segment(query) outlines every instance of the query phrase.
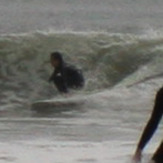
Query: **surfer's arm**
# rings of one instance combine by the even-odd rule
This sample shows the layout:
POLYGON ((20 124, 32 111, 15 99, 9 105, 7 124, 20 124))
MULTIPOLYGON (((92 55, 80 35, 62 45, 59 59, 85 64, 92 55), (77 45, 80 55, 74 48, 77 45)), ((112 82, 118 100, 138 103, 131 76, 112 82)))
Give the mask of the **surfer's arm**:
POLYGON ((69 93, 67 84, 68 80, 67 82, 68 78, 67 80, 67 74, 65 69, 62 69, 61 73, 62 75, 62 82, 60 86, 60 90, 61 88, 60 92, 64 93, 68 93, 68 91, 69 93))
POLYGON ((55 84, 59 92, 64 94, 67 93, 68 93, 68 89, 66 81, 64 77, 62 76, 58 77, 56 77, 54 81, 55 84))
POLYGON ((49 80, 49 82, 54 82, 55 85, 59 92, 64 93, 68 93, 68 90, 66 82, 65 77, 64 77, 62 72, 58 72, 54 71, 50 77, 49 80))

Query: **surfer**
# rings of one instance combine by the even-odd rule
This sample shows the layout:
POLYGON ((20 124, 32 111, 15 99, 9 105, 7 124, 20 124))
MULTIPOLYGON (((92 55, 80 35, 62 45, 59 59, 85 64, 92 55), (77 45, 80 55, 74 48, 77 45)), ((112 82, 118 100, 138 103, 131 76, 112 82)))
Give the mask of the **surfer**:
MULTIPOLYGON (((139 142, 133 159, 137 162, 141 161, 142 153, 142 152, 146 145, 149 141, 153 135, 157 128, 162 117, 163 113, 163 86, 157 93, 155 100, 155 102, 153 110, 150 118, 146 126, 139 142)), ((163 141, 162 141, 159 147, 154 154, 152 158, 152 160, 156 163, 163 163, 163 141)))
POLYGON ((68 64, 64 62, 62 55, 60 52, 53 52, 50 57, 51 64, 54 68, 54 71, 49 79, 49 82, 54 82, 55 85, 59 92, 63 93, 67 93, 69 92, 69 88, 74 89, 79 89, 83 87, 84 85, 84 78, 81 70, 80 70, 73 66, 69 65, 68 64))

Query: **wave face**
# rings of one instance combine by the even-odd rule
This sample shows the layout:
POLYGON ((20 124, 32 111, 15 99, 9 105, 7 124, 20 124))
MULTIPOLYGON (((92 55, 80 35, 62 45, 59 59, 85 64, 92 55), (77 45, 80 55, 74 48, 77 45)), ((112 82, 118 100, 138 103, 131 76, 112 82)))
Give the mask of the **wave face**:
POLYGON ((71 32, 34 32, 36 33, 4 35, 0 35, 0 74, 1 78, 0 83, 0 87, 1 105, 5 108, 16 107, 18 108, 23 106, 33 100, 38 99, 42 99, 54 96, 57 92, 52 85, 48 83, 48 79, 53 70, 49 62, 50 53, 54 51, 59 51, 63 53, 66 61, 75 65, 83 69, 86 80, 86 86, 84 91, 90 92, 99 90, 100 89, 106 89, 111 88, 117 85, 125 86, 134 85, 134 83, 144 82, 144 81, 153 77, 157 77, 162 75, 163 55, 163 37, 158 36, 157 34, 153 35, 149 35, 149 34, 141 36, 129 34, 112 34, 103 32, 99 33, 95 32, 77 32, 79 33, 71 32))

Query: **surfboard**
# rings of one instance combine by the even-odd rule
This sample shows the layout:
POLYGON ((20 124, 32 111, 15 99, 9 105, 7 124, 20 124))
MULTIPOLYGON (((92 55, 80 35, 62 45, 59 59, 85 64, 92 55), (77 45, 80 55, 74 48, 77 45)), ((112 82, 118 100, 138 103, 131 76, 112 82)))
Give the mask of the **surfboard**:
POLYGON ((83 97, 76 96, 78 97, 74 97, 75 96, 71 97, 63 97, 44 100, 39 100, 32 103, 31 106, 32 110, 45 112, 50 111, 64 111, 79 107, 85 103, 86 98, 82 96, 83 97))

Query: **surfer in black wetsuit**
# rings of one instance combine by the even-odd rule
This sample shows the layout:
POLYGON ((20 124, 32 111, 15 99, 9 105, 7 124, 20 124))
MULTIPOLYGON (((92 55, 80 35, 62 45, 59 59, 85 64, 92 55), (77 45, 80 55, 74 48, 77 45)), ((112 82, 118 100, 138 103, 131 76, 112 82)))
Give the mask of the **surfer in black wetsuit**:
POLYGON ((50 58, 51 64, 54 68, 54 71, 49 80, 50 82, 54 82, 54 83, 58 90, 62 93, 67 93, 69 92, 69 88, 74 89, 78 89, 83 87, 84 85, 84 78, 82 74, 82 71, 78 69, 73 66, 71 66, 65 63, 60 52, 55 52, 51 54, 51 60, 50 58))
MULTIPOLYGON (((133 159, 137 162, 141 161, 142 153, 142 152, 146 145, 149 141, 153 135, 156 130, 161 119, 163 114, 163 86, 157 93, 155 100, 155 102, 152 114, 145 128, 138 145, 133 159)), ((156 163, 163 163, 163 141, 162 141, 159 147, 156 151, 152 158, 152 160, 156 163)))

